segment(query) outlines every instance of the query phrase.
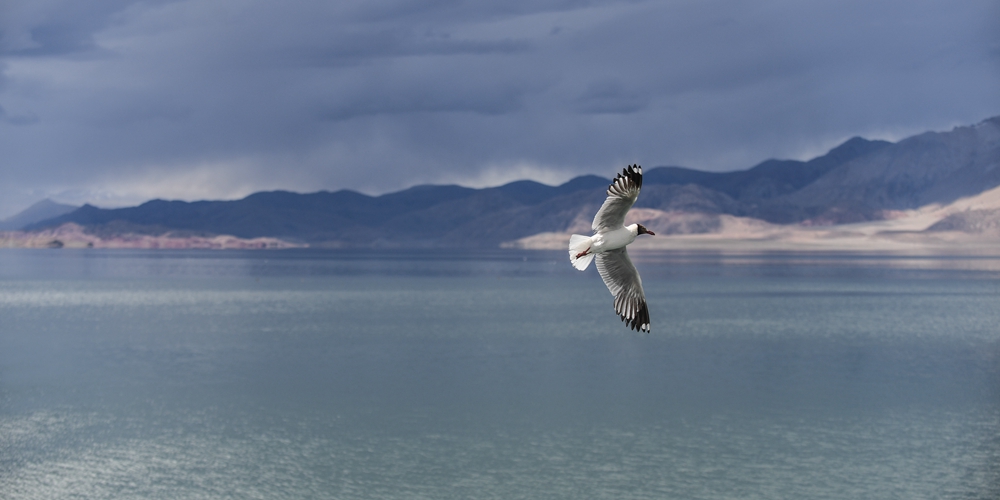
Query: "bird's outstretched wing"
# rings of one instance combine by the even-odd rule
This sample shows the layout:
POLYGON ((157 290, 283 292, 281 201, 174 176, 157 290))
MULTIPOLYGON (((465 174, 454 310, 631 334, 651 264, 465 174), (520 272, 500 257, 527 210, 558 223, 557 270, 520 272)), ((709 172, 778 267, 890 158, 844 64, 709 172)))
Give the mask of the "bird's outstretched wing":
POLYGON ((631 329, 646 332, 650 332, 650 324, 649 314, 639 274, 629 258, 624 247, 610 251, 596 254, 595 262, 600 275, 611 293, 615 297, 614 306, 621 319, 627 323, 631 329))
POLYGON ((617 175, 607 190, 608 196, 594 218, 592 228, 596 232, 602 232, 616 229, 623 226, 626 214, 633 205, 639 194, 642 183, 642 168, 637 165, 631 165, 617 175))

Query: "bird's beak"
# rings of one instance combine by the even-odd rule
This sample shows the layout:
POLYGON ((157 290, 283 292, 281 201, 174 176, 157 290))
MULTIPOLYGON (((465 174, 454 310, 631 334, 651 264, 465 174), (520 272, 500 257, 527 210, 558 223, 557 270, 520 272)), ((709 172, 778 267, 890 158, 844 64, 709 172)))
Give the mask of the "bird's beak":
POLYGON ((650 235, 655 235, 655 233, 650 230, 649 231, 647 228, 646 233, 650 235))

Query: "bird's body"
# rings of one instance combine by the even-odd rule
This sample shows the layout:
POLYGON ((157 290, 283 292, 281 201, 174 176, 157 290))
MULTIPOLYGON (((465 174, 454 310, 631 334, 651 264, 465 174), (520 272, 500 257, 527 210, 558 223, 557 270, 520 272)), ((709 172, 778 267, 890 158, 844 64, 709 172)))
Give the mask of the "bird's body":
POLYGON ((633 225, 623 227, 603 233, 598 233, 590 237, 590 245, 591 249, 589 253, 596 254, 625 247, 636 239, 638 235, 638 224, 631 224, 633 225))
POLYGON ((640 277, 628 256, 625 247, 636 239, 639 234, 656 234, 639 224, 624 225, 625 216, 637 198, 642 182, 641 166, 633 165, 623 170, 613 181, 607 191, 608 196, 595 217, 592 226, 593 236, 571 235, 569 247, 569 254, 572 265, 583 272, 595 258, 599 273, 615 299, 615 311, 632 329, 649 332, 649 316, 640 277))

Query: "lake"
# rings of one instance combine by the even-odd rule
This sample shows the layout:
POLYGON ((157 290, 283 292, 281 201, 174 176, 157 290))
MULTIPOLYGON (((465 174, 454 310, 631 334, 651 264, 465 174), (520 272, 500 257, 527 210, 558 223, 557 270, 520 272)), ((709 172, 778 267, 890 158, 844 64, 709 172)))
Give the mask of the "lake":
POLYGON ((572 270, 564 252, 236 251, 134 251, 0 250, 0 497, 7 499, 452 499, 1000 499, 1000 261, 998 257, 691 253, 632 254, 645 282, 653 333, 634 333, 617 320, 610 295, 594 269, 572 270))

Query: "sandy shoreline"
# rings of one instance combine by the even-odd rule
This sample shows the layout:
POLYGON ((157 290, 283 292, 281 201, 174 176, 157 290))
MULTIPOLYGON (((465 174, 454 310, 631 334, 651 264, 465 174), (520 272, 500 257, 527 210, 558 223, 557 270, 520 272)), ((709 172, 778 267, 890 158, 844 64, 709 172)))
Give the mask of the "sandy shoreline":
POLYGON ((104 238, 88 233, 79 225, 70 223, 57 228, 34 232, 14 231, 0 232, 0 248, 102 248, 135 249, 271 249, 296 248, 306 246, 274 238, 255 238, 249 239, 226 235, 202 236, 180 236, 169 233, 161 235, 147 235, 131 233, 104 238))
MULTIPOLYGON (((638 238, 629 248, 640 250, 701 250, 747 252, 790 251, 898 252, 917 253, 1000 254, 1000 234, 996 223, 956 230, 930 230, 933 225, 951 216, 975 213, 992 213, 1000 207, 1000 187, 975 196, 961 199, 947 205, 929 205, 918 209, 886 213, 886 219, 833 226, 785 225, 771 224, 761 220, 722 214, 679 213, 648 209, 634 209, 629 212, 626 223, 640 222, 656 232, 656 236, 638 238)), ((580 224, 566 231, 542 233, 504 243, 503 248, 561 250, 567 249, 570 233, 590 234, 588 225, 580 224)))
MULTIPOLYGON (((852 252, 927 253, 931 254, 948 253, 993 255, 1000 254, 1000 239, 974 236, 956 232, 938 233, 931 235, 912 233, 883 234, 873 235, 831 236, 818 232, 811 233, 803 231, 770 237, 752 238, 737 238, 723 234, 677 235, 646 237, 638 239, 628 248, 645 251, 710 251, 733 252, 767 252, 778 251, 801 252, 805 251, 826 252, 852 252)), ((505 248, 548 250, 565 250, 568 244, 570 233, 544 233, 503 244, 505 248)))

